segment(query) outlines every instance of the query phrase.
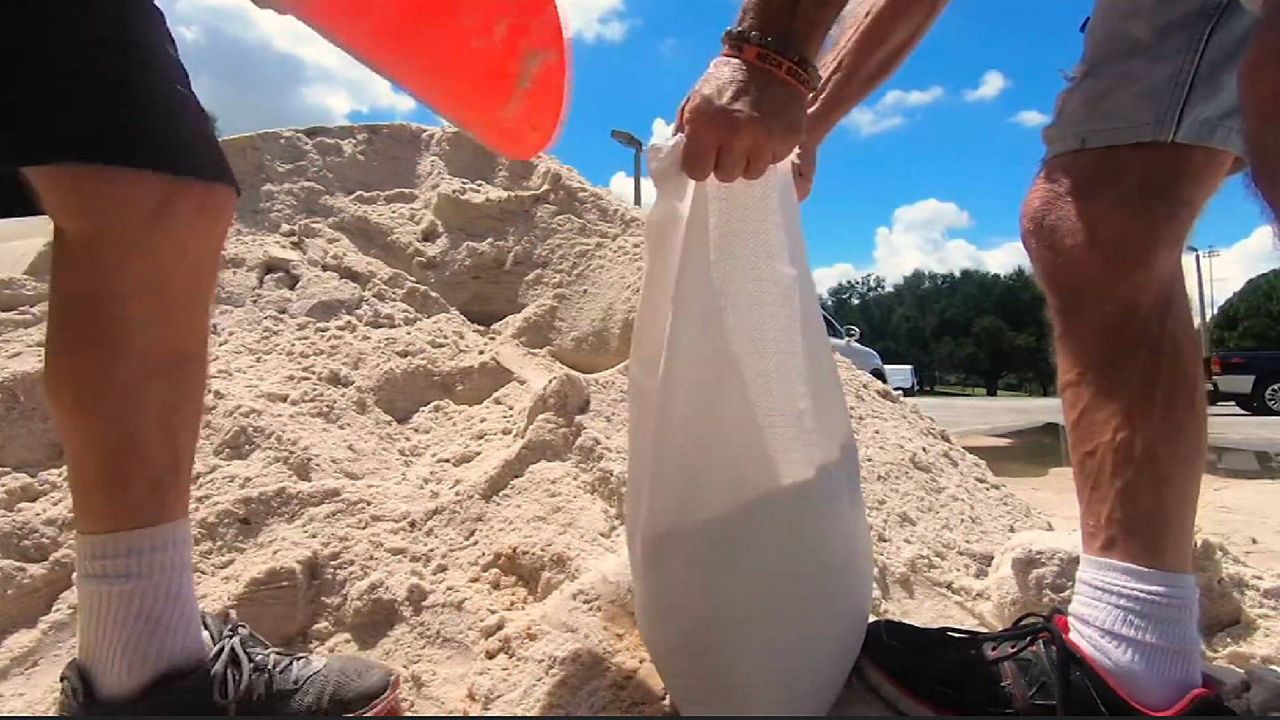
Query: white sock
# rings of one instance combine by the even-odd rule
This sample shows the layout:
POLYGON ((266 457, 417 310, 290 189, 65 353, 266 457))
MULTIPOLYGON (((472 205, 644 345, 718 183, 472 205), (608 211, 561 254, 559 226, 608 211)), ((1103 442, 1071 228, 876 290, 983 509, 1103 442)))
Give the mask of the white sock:
POLYGON ((98 699, 115 700, 130 697, 167 672, 193 666, 207 657, 194 588, 192 552, 193 544, 189 520, 184 519, 153 527, 106 534, 78 534, 76 540, 76 585, 78 593, 78 659, 98 699))
POLYGON ((1070 636, 1099 668, 1105 671, 1116 688, 1147 709, 1158 711, 1170 708, 1193 690, 1202 686, 1202 643, 1198 630, 1198 591, 1195 575, 1160 571, 1104 558, 1082 555, 1076 578, 1074 594, 1068 610, 1070 636))

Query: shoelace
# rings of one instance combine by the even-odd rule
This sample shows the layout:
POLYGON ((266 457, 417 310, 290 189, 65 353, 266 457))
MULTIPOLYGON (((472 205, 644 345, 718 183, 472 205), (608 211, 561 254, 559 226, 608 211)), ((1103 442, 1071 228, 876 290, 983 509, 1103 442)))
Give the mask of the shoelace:
POLYGON ((1066 715, 1066 696, 1069 686, 1069 670, 1068 661, 1072 654, 1065 636, 1054 620, 1062 611, 1055 609, 1046 614, 1031 612, 1021 615, 1008 627, 1003 630, 992 632, 950 627, 938 627, 933 631, 954 636, 967 637, 993 644, 993 649, 1007 643, 1008 647, 1000 654, 993 652, 985 659, 991 664, 998 664, 1014 658, 1033 646, 1038 639, 1045 635, 1051 636, 1055 651, 1054 668, 1052 679, 1056 711, 1059 716, 1066 715))
POLYGON ((227 706, 228 714, 236 715, 236 704, 249 694, 252 700, 259 700, 265 692, 267 683, 253 683, 256 668, 271 674, 288 672, 290 681, 296 680, 297 662, 303 659, 303 655, 280 650, 272 647, 244 623, 236 621, 228 625, 214 644, 211 654, 211 670, 214 698, 218 704, 227 706))

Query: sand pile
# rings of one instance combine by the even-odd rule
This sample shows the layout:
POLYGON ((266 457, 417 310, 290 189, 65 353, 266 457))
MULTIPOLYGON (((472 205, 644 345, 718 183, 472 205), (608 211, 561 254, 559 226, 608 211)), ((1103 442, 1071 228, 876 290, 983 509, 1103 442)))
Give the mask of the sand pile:
MULTIPOLYGON (((208 609, 232 607, 272 641, 327 652, 363 652, 405 668, 417 713, 660 713, 669 711, 664 689, 633 627, 621 518, 626 462, 626 358, 641 273, 641 217, 555 160, 508 162, 496 159, 457 132, 398 124, 267 132, 225 142, 245 192, 227 245, 213 329, 212 375, 193 491, 199 593, 208 609)), ((981 462, 956 446, 936 424, 845 364, 842 380, 863 453, 863 478, 876 545, 876 611, 931 623, 995 624, 1010 607, 1053 597, 1054 581, 1030 582, 1039 561, 1005 562, 1006 545, 1017 531, 1049 528, 1048 521, 997 483, 981 462)), ((60 452, 48 425, 39 390, 48 254, 38 242, 6 245, 0 268, 0 712, 43 712, 52 707, 58 670, 74 651, 71 529, 60 452)), ((1220 593, 1241 610, 1214 653, 1241 661, 1276 662, 1275 624, 1280 584, 1219 561, 1220 593)))

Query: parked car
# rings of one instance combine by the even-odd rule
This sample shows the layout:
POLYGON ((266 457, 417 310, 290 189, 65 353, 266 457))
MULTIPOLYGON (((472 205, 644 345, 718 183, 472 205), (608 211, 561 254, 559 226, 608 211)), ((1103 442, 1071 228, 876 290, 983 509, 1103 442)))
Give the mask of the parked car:
POLYGON ((905 397, 912 397, 916 395, 919 389, 918 379, 913 365, 907 364, 891 364, 884 366, 888 382, 891 388, 901 391, 905 397))
POLYGON ((824 311, 822 313, 829 341, 833 350, 850 361, 858 368, 870 374, 882 382, 887 382, 886 370, 879 355, 873 350, 856 342, 860 336, 860 331, 857 327, 850 325, 842 327, 824 311))
POLYGON ((1257 351, 1253 352, 1217 352, 1210 357, 1207 390, 1211 402, 1223 400, 1234 401, 1239 408, 1256 415, 1280 415, 1280 351, 1257 351))

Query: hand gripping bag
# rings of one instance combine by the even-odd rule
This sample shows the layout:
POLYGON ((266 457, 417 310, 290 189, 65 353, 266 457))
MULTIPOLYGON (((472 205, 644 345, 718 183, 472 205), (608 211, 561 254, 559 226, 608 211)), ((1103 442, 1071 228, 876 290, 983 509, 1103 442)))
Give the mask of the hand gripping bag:
POLYGON ((773 167, 758 181, 694 183, 680 171, 681 136, 650 150, 650 165, 658 196, 646 226, 646 273, 634 332, 629 370, 630 455, 625 514, 639 630, 678 710, 683 714, 825 714, 846 681, 863 639, 871 602, 872 561, 854 437, 805 254, 794 187, 786 163, 773 167))

